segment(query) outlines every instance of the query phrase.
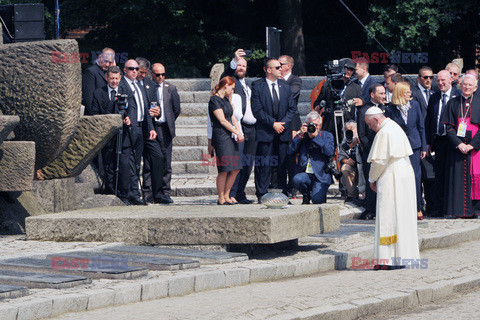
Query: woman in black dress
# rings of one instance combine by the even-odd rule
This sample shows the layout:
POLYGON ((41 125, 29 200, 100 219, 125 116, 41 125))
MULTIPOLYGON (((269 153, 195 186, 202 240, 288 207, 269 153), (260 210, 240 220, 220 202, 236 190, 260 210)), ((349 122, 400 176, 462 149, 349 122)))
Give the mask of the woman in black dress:
POLYGON ((237 144, 244 140, 243 132, 234 115, 234 109, 229 99, 233 93, 235 85, 235 80, 228 76, 221 79, 218 85, 216 86, 214 95, 210 99, 208 109, 213 128, 212 135, 212 144, 215 150, 218 173, 216 181, 218 197, 217 205, 231 205, 236 203, 230 197, 230 191, 235 181, 237 175, 241 167, 241 159, 237 144))

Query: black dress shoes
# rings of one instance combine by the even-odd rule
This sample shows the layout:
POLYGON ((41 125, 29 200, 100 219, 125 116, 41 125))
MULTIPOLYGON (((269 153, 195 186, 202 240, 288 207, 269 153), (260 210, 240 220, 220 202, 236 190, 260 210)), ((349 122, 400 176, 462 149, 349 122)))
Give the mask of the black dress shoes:
POLYGON ((244 199, 240 200, 238 200, 238 203, 241 204, 251 204, 255 201, 252 200, 244 199))
POLYGON ((146 206, 147 205, 146 201, 140 198, 130 198, 129 201, 132 205, 142 205, 146 206))
POLYGON ((310 204, 311 199, 310 195, 303 195, 302 205, 303 204, 310 204))
POLYGON ((170 197, 166 197, 166 196, 164 197, 154 198, 154 203, 159 204, 169 204, 173 203, 173 201, 170 197))
POLYGON ((364 220, 373 220, 375 218, 376 214, 368 210, 364 210, 366 211, 363 211, 360 217, 359 218, 359 219, 364 220))

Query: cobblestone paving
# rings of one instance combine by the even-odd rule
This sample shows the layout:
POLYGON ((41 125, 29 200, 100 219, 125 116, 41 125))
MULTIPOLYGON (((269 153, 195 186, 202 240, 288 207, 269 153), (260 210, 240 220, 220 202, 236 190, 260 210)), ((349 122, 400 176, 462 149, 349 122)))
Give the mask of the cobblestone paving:
MULTIPOLYGON (((422 253, 422 258, 428 259, 428 269, 385 271, 357 270, 334 271, 301 278, 293 278, 272 282, 250 284, 246 286, 215 290, 159 300, 103 309, 85 313, 67 314, 57 319, 131 319, 135 318, 148 319, 262 319, 300 310, 336 305, 360 299, 401 291, 410 291, 415 287, 480 273, 480 241, 472 241, 444 249, 430 250, 422 253)), ((461 315, 454 318, 460 319, 461 315)))

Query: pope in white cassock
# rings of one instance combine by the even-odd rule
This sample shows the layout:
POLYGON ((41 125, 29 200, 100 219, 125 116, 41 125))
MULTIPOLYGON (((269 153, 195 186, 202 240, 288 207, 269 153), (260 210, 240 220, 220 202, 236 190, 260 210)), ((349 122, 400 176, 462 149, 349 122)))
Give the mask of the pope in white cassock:
POLYGON ((410 161, 409 156, 413 153, 408 139, 401 127, 392 120, 385 117, 382 110, 377 107, 371 107, 366 112, 365 121, 371 129, 377 132, 367 161, 371 163, 369 178, 370 186, 377 194, 374 259, 379 259, 375 269, 395 269, 402 268, 412 263, 412 259, 418 263, 420 257, 419 252, 417 229, 417 219, 415 181, 414 173, 410 161))

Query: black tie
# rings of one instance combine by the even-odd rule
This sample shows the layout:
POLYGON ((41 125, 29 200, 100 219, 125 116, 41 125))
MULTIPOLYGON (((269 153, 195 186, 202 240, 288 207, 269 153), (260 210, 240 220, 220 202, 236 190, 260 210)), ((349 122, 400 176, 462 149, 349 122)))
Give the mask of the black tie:
POLYGON ((424 90, 424 91, 426 95, 426 99, 427 103, 429 102, 430 94, 429 90, 427 89, 424 90))
POLYGON ((274 117, 277 121, 278 120, 279 106, 279 100, 275 87, 275 83, 272 83, 272 90, 274 106, 274 117))
POLYGON ((116 91, 117 90, 112 90, 111 93, 110 99, 111 101, 115 101, 116 91))
MULTIPOLYGON (((440 119, 445 111, 446 105, 446 98, 447 96, 444 92, 442 95, 442 106, 440 115, 440 119)), ((445 133, 445 126, 439 119, 438 130, 438 135, 439 135, 443 136, 445 133)))

